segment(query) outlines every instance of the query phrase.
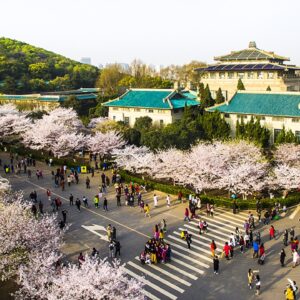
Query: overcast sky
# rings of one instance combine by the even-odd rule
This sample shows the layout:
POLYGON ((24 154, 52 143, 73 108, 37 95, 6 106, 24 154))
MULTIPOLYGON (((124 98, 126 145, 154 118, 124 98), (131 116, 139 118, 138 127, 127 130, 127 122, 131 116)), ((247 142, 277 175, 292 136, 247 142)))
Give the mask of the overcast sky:
POLYGON ((251 40, 256 41, 258 48, 272 51, 291 58, 291 62, 300 66, 300 0, 147 0, 12 0, 3 0, 1 3, 0 36, 16 39, 56 52, 79 61, 83 57, 91 57, 93 64, 119 62, 130 62, 135 58, 142 59, 145 63, 157 65, 183 64, 193 60, 212 62, 214 56, 226 54, 232 50, 238 50, 246 48, 251 40))

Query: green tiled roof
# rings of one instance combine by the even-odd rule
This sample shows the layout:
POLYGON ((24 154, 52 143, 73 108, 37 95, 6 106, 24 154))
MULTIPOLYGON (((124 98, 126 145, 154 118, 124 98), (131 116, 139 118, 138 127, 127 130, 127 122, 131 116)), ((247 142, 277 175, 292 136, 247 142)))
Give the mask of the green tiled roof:
POLYGON ((195 106, 200 104, 196 101, 180 93, 178 93, 171 89, 167 90, 152 89, 133 89, 128 91, 120 97, 111 101, 109 101, 103 104, 104 106, 121 107, 135 107, 152 108, 163 109, 182 108, 186 106, 195 106))
POLYGON ((188 98, 192 100, 196 100, 197 98, 197 92, 188 90, 183 90, 185 91, 181 91, 181 94, 188 98))
POLYGON ((283 116, 300 117, 300 93, 274 93, 270 92, 262 93, 256 93, 238 92, 232 99, 228 104, 222 104, 217 106, 211 107, 206 110, 213 111, 217 110, 223 113, 248 114, 255 115, 283 116))

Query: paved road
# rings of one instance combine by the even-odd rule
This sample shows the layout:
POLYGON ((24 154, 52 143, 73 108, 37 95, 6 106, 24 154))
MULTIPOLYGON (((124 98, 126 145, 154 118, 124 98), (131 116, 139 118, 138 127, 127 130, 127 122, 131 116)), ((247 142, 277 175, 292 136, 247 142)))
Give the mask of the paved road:
MULTIPOLYGON (((234 259, 230 261, 221 260, 220 267, 221 271, 219 275, 213 275, 209 246, 211 239, 215 240, 219 249, 228 241, 230 233, 238 226, 241 230, 247 213, 242 213, 235 215, 228 211, 216 208, 214 218, 207 217, 201 213, 203 219, 207 219, 209 226, 209 232, 200 237, 197 232, 197 221, 183 222, 183 212, 186 204, 175 204, 167 209, 164 194, 157 192, 159 196, 159 208, 153 208, 153 192, 143 193, 143 199, 150 204, 152 218, 150 219, 144 217, 137 207, 133 208, 125 206, 117 208, 113 188, 109 189, 107 196, 109 203, 109 212, 104 212, 101 208, 97 209, 92 206, 91 199, 97 191, 101 175, 97 173, 91 181, 91 189, 87 190, 84 183, 85 175, 81 175, 79 185, 73 185, 64 191, 59 188, 55 188, 51 179, 50 170, 45 164, 38 163, 37 168, 44 170, 45 178, 39 181, 34 175, 30 180, 24 174, 18 175, 8 175, 14 189, 23 189, 26 198, 33 189, 37 191, 39 199, 43 201, 46 210, 51 211, 46 195, 46 189, 50 188, 53 194, 59 196, 63 201, 63 208, 68 210, 67 220, 71 225, 65 239, 65 245, 63 249, 69 259, 75 260, 80 252, 90 253, 93 246, 98 249, 102 257, 106 257, 108 253, 108 242, 98 237, 105 234, 104 229, 109 223, 117 228, 117 237, 121 243, 122 262, 126 263, 126 269, 129 275, 136 278, 144 276, 145 290, 149 299, 254 299, 254 291, 247 288, 247 272, 248 268, 258 269, 257 261, 251 258, 251 253, 240 254, 237 249, 234 259), (153 226, 163 219, 167 219, 168 229, 166 240, 172 245, 173 253, 172 263, 147 266, 142 266, 137 259, 147 239, 152 233, 153 226), (71 191, 75 197, 87 196, 90 201, 90 207, 78 212, 75 207, 70 207, 68 198, 71 191), (179 234, 182 229, 186 229, 193 234, 193 243, 189 251, 185 242, 180 239, 179 234)), ((275 241, 266 241, 268 228, 262 229, 262 234, 268 254, 265 265, 259 268, 262 280, 262 299, 284 299, 283 292, 288 277, 300 282, 298 269, 292 269, 289 265, 283 268, 279 267, 278 254, 282 245, 281 238, 275 241)), ((275 223, 275 227, 282 231, 287 227, 296 226, 296 235, 299 230, 298 226, 299 212, 297 212, 293 220, 286 218, 275 223)), ((4 170, 0 170, 2 176, 4 170)))

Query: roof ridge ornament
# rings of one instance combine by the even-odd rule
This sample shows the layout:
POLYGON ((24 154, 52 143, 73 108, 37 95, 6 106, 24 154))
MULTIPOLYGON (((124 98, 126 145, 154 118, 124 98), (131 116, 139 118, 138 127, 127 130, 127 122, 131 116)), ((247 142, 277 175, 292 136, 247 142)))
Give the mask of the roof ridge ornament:
POLYGON ((257 46, 255 41, 250 41, 249 44, 249 48, 256 48, 257 50, 257 46))

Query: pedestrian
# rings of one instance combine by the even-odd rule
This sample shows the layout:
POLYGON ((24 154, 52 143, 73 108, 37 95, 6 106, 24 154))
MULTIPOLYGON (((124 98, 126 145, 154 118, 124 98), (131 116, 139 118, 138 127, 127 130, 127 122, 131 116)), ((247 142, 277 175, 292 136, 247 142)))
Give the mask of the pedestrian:
POLYGON ((248 285, 249 289, 252 289, 252 287, 254 279, 254 274, 252 270, 253 269, 249 269, 247 275, 248 281, 248 285))
POLYGON ((154 207, 157 207, 158 205, 158 198, 156 194, 154 194, 153 199, 154 203, 154 207))
POLYGON ((88 201, 87 197, 83 196, 82 203, 83 201, 84 207, 86 207, 87 209, 88 205, 88 201))
POLYGON ((107 233, 108 242, 109 241, 113 240, 112 239, 112 226, 113 225, 109 224, 106 229, 107 233))
POLYGON ((290 235, 294 240, 295 232, 293 228, 292 227, 290 230, 290 235))
POLYGON ((202 234, 204 225, 203 226, 203 222, 200 218, 198 225, 199 231, 200 236, 202 234))
POLYGON ((65 210, 62 210, 63 222, 66 223, 67 215, 67 210, 63 209, 65 210))
POLYGON ((229 260, 230 247, 229 248, 228 242, 225 242, 225 244, 223 248, 223 252, 225 256, 226 260, 229 260))
POLYGON ((189 212, 188 208, 185 208, 184 219, 184 221, 188 220, 190 223, 189 212))
POLYGON ((213 264, 214 274, 217 275, 218 275, 219 271, 219 260, 217 255, 216 254, 213 258, 213 264))
POLYGON ((69 187, 71 186, 71 182, 72 180, 70 176, 68 176, 67 179, 67 183, 69 187))
POLYGON ((31 210, 34 216, 36 217, 37 215, 37 209, 34 203, 31 208, 31 210))
POLYGON ((233 214, 236 214, 237 210, 237 204, 235 199, 233 202, 233 214))
POLYGON ((98 195, 95 195, 94 198, 94 204, 95 208, 99 208, 99 199, 98 195))
POLYGON ((206 205, 206 213, 208 217, 210 214, 210 205, 208 202, 206 205))
POLYGON ((261 284, 261 280, 259 275, 256 275, 255 281, 256 291, 256 295, 259 295, 260 294, 261 284))
POLYGON ((280 262, 282 267, 284 267, 284 265, 286 254, 284 249, 282 248, 281 252, 279 253, 280 257, 280 262))
POLYGON ((69 200, 70 206, 73 206, 74 204, 74 196, 71 194, 70 193, 69 200))
POLYGON ((101 176, 102 184, 105 184, 105 177, 106 177, 104 173, 102 173, 101 176))
POLYGON ((212 257, 215 257, 215 252, 217 247, 215 242, 213 239, 210 245, 210 246, 212 257))
POLYGON ((75 202, 75 204, 79 212, 81 211, 81 201, 78 197, 75 202))
POLYGON ((150 212, 150 208, 148 204, 145 204, 144 210, 144 214, 146 218, 148 215, 149 219, 151 217, 150 212))
POLYGON ((170 195, 167 195, 166 199, 167 207, 169 208, 171 204, 170 195))
POLYGON ((213 217, 214 217, 214 206, 212 203, 210 206, 210 216, 213 217))
POLYGON ((39 211, 42 216, 44 214, 43 209, 43 204, 41 200, 39 202, 39 211))
POLYGON ((104 197, 103 205, 103 209, 104 211, 108 211, 108 202, 106 197, 104 197))
POLYGON ((190 246, 192 242, 192 235, 187 232, 189 231, 186 231, 186 240, 188 248, 189 249, 192 247, 190 246))
POLYGON ((295 300, 294 293, 292 286, 289 284, 288 284, 284 292, 285 296, 285 299, 288 300, 295 300))
POLYGON ((284 246, 287 246, 288 244, 288 237, 289 233, 287 229, 286 228, 283 234, 283 242, 284 246))
POLYGON ((259 245, 257 241, 254 241, 253 244, 253 258, 257 258, 258 257, 259 245))
POLYGON ((99 251, 96 250, 96 248, 93 248, 91 255, 93 257, 97 257, 99 255, 99 251))
POLYGON ((111 240, 109 244, 109 257, 113 258, 114 256, 114 252, 115 246, 112 240, 111 240))
POLYGON ((239 243, 241 253, 244 253, 244 244, 245 244, 243 236, 241 234, 240 238, 239 243))
POLYGON ((116 229, 113 225, 112 230, 112 239, 115 240, 116 240, 116 229))
POLYGON ((299 263, 299 258, 300 258, 298 253, 296 249, 294 251, 293 249, 292 258, 293 262, 293 266, 291 267, 295 268, 299 263))
MULTIPOLYGON (((121 196, 118 192, 116 195, 117 202, 117 206, 121 206, 121 196)), ((140 202, 143 200, 140 200, 139 204, 140 206, 140 202)))
POLYGON ((115 257, 117 257, 117 255, 121 256, 120 250, 121 248, 120 242, 115 240, 114 243, 115 253, 115 257))
POLYGON ((90 180, 88 176, 87 175, 86 182, 86 188, 89 189, 90 189, 90 180))
POLYGON ((80 183, 79 182, 79 177, 77 171, 76 173, 76 170, 74 175, 76 184, 80 183))
POLYGON ((275 229, 273 225, 272 224, 269 230, 269 236, 270 240, 274 238, 275 236, 275 229))
POLYGON ((85 262, 85 259, 82 253, 81 251, 78 257, 78 261, 79 267, 85 262))

